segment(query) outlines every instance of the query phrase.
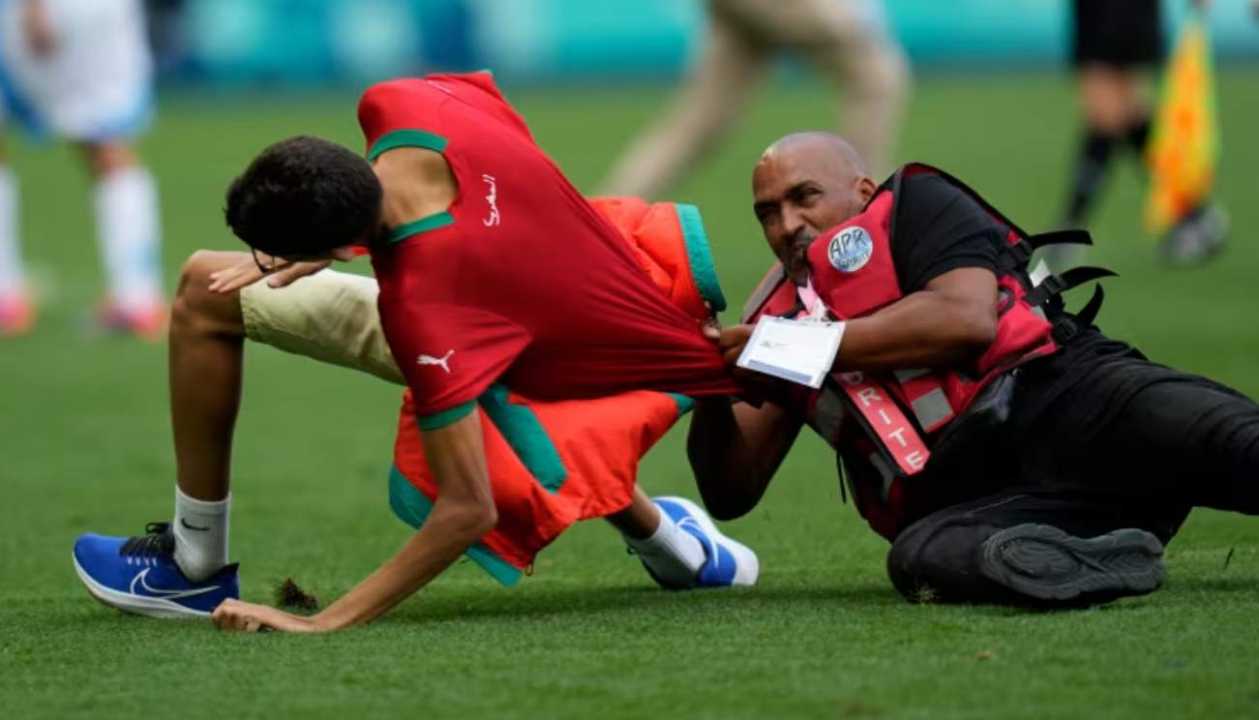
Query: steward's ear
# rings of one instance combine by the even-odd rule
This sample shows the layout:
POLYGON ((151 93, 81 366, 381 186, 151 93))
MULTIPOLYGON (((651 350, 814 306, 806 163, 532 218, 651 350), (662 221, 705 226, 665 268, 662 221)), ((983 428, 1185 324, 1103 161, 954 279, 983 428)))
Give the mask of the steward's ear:
POLYGON ((877 190, 878 186, 873 179, 867 176, 862 176, 857 181, 857 191, 862 199, 863 203, 868 203, 877 190))

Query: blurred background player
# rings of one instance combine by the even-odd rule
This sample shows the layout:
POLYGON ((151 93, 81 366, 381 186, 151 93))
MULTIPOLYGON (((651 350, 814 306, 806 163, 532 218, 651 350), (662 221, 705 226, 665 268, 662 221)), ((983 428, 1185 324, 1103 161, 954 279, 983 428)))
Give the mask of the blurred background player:
POLYGON ((889 170, 891 146, 896 137, 909 82, 908 65, 902 50, 888 34, 882 4, 874 0, 709 0, 707 35, 701 57, 667 111, 623 153, 604 182, 603 193, 654 198, 669 189, 727 131, 775 56, 785 49, 803 56, 843 89, 844 132, 878 175, 889 170))
MULTIPOLYGON (((1141 160, 1150 136, 1152 115, 1149 94, 1149 71, 1163 61, 1166 51, 1161 0, 1073 0, 1073 26, 1072 62, 1077 69, 1084 126, 1063 220, 1064 227, 1085 227, 1108 170, 1113 153, 1128 148, 1141 160)), ((1228 224, 1222 210, 1208 202, 1188 212, 1164 237, 1161 252, 1168 262, 1187 264, 1203 260, 1217 252, 1224 240, 1228 224)), ((1061 244, 1045 252, 1046 260, 1057 269, 1073 265, 1079 249, 1061 244)))
MULTIPOLYGON (((161 289, 159 263, 160 232, 157 191, 153 177, 136 156, 130 140, 145 126, 151 113, 152 65, 140 0, 11 0, 0 3, 0 104, 5 116, 15 118, 35 136, 55 135, 78 145, 93 181, 92 199, 100 250, 107 278, 107 296, 99 311, 98 321, 106 328, 150 339, 160 338, 166 315, 161 289)), ((34 321, 34 297, 19 253, 18 184, 0 149, 0 337, 27 331, 34 321)))

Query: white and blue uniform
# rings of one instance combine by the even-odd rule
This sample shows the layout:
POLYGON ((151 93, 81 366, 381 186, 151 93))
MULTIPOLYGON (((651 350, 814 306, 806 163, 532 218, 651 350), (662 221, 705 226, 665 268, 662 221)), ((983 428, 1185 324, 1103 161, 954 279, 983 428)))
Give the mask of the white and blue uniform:
POLYGON ((143 10, 140 0, 42 0, 55 37, 53 51, 43 57, 33 52, 23 27, 24 0, 0 0, 0 119, 14 118, 35 135, 52 135, 79 141, 99 141, 132 137, 146 127, 152 111, 153 62, 147 40, 143 10))

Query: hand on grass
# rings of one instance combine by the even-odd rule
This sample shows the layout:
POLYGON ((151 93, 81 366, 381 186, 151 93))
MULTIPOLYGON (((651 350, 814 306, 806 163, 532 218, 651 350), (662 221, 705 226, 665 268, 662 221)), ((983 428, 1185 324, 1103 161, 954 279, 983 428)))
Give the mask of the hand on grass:
MULTIPOLYGON (((330 265, 331 260, 306 261, 283 264, 269 274, 262 271, 252 257, 232 266, 210 274, 211 282, 209 290, 216 293, 229 294, 253 283, 268 275, 268 287, 281 288, 289 285, 298 279, 318 272, 330 265)), ((274 259, 264 258, 270 262, 274 259)))
POLYGON ((291 614, 272 607, 229 599, 222 602, 211 615, 211 620, 218 629, 226 631, 258 632, 269 630, 297 633, 307 633, 320 632, 324 630, 311 618, 291 614))

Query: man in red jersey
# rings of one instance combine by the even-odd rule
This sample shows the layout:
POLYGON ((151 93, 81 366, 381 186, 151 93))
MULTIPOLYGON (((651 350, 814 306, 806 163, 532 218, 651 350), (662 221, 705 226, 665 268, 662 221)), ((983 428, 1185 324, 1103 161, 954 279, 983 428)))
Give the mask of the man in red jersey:
MULTIPOLYGON (((207 615, 223 629, 325 631, 373 620, 411 594, 492 533, 521 536, 519 512, 499 514, 499 500, 521 494, 503 486, 502 469, 487 467, 487 454, 509 434, 504 422, 474 409, 500 386, 542 403, 578 399, 604 403, 610 396, 647 389, 706 397, 733 391, 718 352, 701 334, 701 318, 683 311, 650 277, 624 235, 580 195, 537 147, 522 120, 503 99, 486 73, 394 81, 372 87, 358 109, 368 146, 367 160, 338 145, 306 136, 266 148, 228 190, 227 218, 235 233, 265 258, 257 260, 260 274, 281 269, 272 258, 310 262, 289 267, 286 281, 369 247, 379 283, 379 321, 368 309, 375 290, 370 280, 325 272, 297 283, 285 303, 255 283, 215 304, 212 291, 234 291, 254 277, 234 256, 198 256, 185 271, 172 334, 172 402, 179 473, 174 527, 159 524, 137 539, 82 536, 75 546, 76 569, 94 596, 120 609, 154 615, 207 615), (240 339, 245 334, 286 348, 405 382, 423 437, 424 470, 430 474, 436 498, 422 513, 391 503, 420 530, 393 559, 317 616, 305 618, 237 601, 235 567, 227 565, 226 534, 231 426, 239 395, 240 339)), ((613 485, 596 463, 575 468, 578 504, 545 506, 545 495, 524 510, 561 529, 579 517, 608 516, 660 584, 671 587, 748 585, 757 577, 755 554, 721 535, 698 507, 681 499, 653 502, 631 485, 613 485)), ((699 273, 697 294, 720 297, 711 274, 699 273)), ((514 448, 526 465, 533 447, 514 448)))
MULTIPOLYGON (((388 191, 369 246, 381 290, 380 313, 389 343, 414 395, 422 423, 441 413, 446 423, 470 411, 470 402, 501 377, 515 390, 534 398, 594 397, 643 386, 705 396, 733 391, 716 354, 685 315, 648 282, 619 233, 574 188, 534 142, 522 120, 502 98, 486 74, 391 81, 372 88, 364 95, 358 112, 372 162, 388 191), (433 178, 422 187, 411 178, 433 178)), ((264 224, 279 216, 250 215, 243 204, 255 202, 238 186, 239 204, 229 203, 229 219, 238 235, 260 250, 283 257, 326 251, 328 242, 346 242, 347 238, 313 238, 264 224)), ((312 143, 298 139, 266 151, 253 168, 263 177, 273 156, 281 161, 312 143)))

